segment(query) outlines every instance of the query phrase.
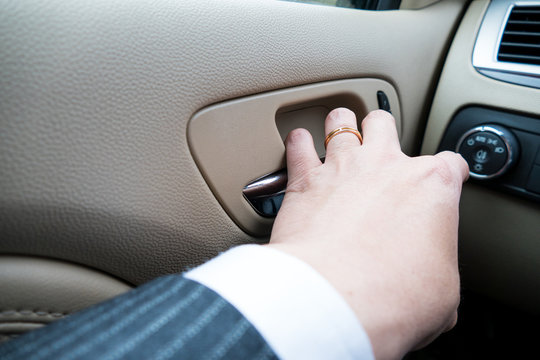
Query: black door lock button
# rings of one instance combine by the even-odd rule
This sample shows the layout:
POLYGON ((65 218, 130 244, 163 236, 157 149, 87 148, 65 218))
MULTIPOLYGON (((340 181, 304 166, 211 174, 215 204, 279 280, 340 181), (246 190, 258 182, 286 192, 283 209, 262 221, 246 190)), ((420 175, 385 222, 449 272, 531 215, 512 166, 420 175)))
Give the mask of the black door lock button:
POLYGON ((390 113, 391 113, 390 103, 386 94, 382 91, 378 91, 377 94, 377 99, 379 107, 379 109, 384 110, 390 113))

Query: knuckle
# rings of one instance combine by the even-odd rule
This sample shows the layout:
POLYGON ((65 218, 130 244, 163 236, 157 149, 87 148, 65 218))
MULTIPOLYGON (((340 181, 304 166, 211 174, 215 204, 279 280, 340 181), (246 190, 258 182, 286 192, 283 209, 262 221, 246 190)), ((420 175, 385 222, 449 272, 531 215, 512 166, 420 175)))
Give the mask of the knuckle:
POLYGON ((446 160, 439 157, 433 157, 432 160, 431 169, 430 173, 434 176, 444 184, 450 184, 454 183, 454 174, 451 167, 446 160))
POLYGON ((294 179, 289 178, 286 189, 286 193, 303 193, 311 189, 316 188, 319 181, 319 176, 312 171, 307 171, 302 174, 294 179))

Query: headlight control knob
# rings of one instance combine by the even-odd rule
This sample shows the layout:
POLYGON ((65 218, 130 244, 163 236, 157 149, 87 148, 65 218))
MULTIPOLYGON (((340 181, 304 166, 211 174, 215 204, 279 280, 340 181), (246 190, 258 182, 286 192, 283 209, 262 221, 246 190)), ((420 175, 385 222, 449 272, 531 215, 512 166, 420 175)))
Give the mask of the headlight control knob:
POLYGON ((459 140, 457 144, 456 151, 460 153, 469 164, 470 176, 477 179, 490 179, 503 175, 516 162, 519 154, 519 144, 516 138, 509 129, 499 125, 488 124, 473 128, 465 133, 459 140))

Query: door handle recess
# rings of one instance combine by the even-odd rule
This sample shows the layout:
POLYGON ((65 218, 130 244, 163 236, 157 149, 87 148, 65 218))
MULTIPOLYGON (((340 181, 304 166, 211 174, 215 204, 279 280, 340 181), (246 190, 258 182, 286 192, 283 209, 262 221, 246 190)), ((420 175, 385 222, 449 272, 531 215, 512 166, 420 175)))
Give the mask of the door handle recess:
POLYGON ((233 221, 249 234, 257 236, 266 236, 270 233, 274 219, 283 199, 287 180, 284 168, 285 152, 284 140, 290 130, 301 126, 311 132, 319 158, 324 156, 324 119, 330 110, 337 107, 347 107, 355 112, 359 120, 370 111, 381 108, 376 94, 379 90, 385 93, 400 133, 401 125, 399 103, 397 92, 390 83, 380 79, 364 78, 331 81, 306 85, 259 94, 215 104, 198 111, 188 123, 187 137, 191 153, 200 171, 216 198, 233 221))

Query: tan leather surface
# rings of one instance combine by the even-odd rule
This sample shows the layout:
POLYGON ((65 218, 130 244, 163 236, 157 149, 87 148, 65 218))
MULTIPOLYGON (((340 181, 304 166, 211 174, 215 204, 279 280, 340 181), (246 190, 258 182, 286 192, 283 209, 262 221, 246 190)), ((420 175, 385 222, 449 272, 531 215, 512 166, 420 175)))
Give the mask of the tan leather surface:
POLYGON ((0 256, 0 317, 0 321, 11 320, 57 318, 81 309, 122 293, 130 289, 129 285, 106 274, 77 265, 54 260, 17 256, 0 256))
POLYGON ((18 334, 38 327, 43 324, 57 320, 69 314, 128 291, 131 287, 123 282, 98 271, 72 264, 49 259, 17 256, 0 256, 0 335, 5 337, 11 334, 18 334))
MULTIPOLYGON (((518 197, 487 189, 475 184, 466 184, 462 195, 460 225, 461 270, 465 286, 489 295, 536 312, 540 312, 540 279, 538 275, 540 259, 540 208, 538 204, 518 197)), ((427 154, 436 152, 439 143, 449 122, 458 110, 468 105, 481 105, 513 112, 528 113, 538 116, 540 112, 540 90, 506 83, 488 78, 475 71, 471 61, 476 35, 489 1, 473 1, 470 6, 456 35, 443 70, 428 122, 422 152, 427 154)))
POLYGON ((186 138, 186 123, 198 109, 224 100, 298 85, 345 78, 373 77, 385 79, 396 88, 401 102, 404 150, 413 153, 423 127, 424 115, 448 44, 466 1, 446 0, 421 10, 376 13, 276 1, 171 0, 145 1, 98 0, 85 2, 62 0, 25 0, 0 2, 0 202, 0 252, 49 256, 89 265, 135 283, 200 262, 233 245, 257 240, 239 229, 220 206, 203 179, 190 154, 186 138))

